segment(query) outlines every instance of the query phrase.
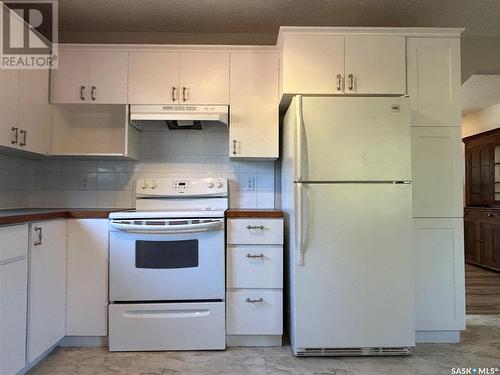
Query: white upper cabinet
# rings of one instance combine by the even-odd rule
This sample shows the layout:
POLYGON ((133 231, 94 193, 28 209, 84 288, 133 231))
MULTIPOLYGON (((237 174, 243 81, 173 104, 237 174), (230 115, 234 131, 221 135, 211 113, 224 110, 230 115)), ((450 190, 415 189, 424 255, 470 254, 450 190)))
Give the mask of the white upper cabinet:
POLYGON ((127 52, 113 51, 78 51, 62 50, 59 55, 59 67, 52 72, 51 85, 51 103, 57 104, 72 103, 127 104, 127 74, 128 56, 127 52))
POLYGON ((412 141, 413 213, 414 217, 440 218, 455 217, 462 217, 463 213, 464 160, 463 155, 463 145, 461 139, 461 129, 457 127, 412 127, 412 141))
POLYGON ((179 91, 179 54, 172 52, 129 52, 129 77, 128 98, 129 104, 169 104, 180 102, 179 91))
POLYGON ((18 70, 8 70, 0 69, 0 145, 10 147, 18 147, 19 143, 18 108, 19 72, 18 70))
POLYGON ((344 60, 344 36, 325 34, 297 34, 288 34, 283 41, 282 54, 282 68, 281 89, 282 93, 295 94, 338 94, 343 92, 344 60))
POLYGON ((179 86, 180 102, 192 104, 202 104, 225 105, 229 104, 229 53, 190 52, 190 53, 180 53, 180 73, 179 86))
POLYGON ((90 53, 89 77, 90 93, 90 101, 94 103, 107 104, 127 104, 127 99, 128 52, 121 52, 117 51, 107 52, 100 51, 90 53))
POLYGON ((402 95, 406 94, 406 60, 405 37, 397 35, 380 35, 352 34, 340 35, 336 33, 304 32, 285 32, 281 37, 282 68, 281 77, 281 94, 363 94, 379 94, 402 95))
POLYGON ((345 35, 345 93, 368 94, 406 94, 406 67, 405 36, 379 35, 345 35))
POLYGON ((20 137, 19 144, 22 149, 40 154, 48 154, 50 150, 51 122, 51 109, 48 98, 49 88, 49 70, 21 70, 19 80, 19 105, 18 124, 20 131, 20 137))
POLYGON ((278 129, 279 125, 278 112, 278 82, 279 56, 275 53, 259 53, 241 52, 243 53, 231 53, 230 93, 231 91, 230 104, 231 109, 230 113, 229 142, 230 157, 241 158, 260 158, 275 159, 279 157, 278 144, 278 129))
POLYGON ((229 104, 229 54, 216 52, 160 52, 138 51, 129 53, 129 77, 128 98, 130 104, 221 104, 229 104))
POLYGON ((461 126, 461 105, 459 96, 461 84, 460 51, 460 38, 408 38, 407 54, 408 62, 408 93, 411 99, 412 107, 412 126, 461 126))

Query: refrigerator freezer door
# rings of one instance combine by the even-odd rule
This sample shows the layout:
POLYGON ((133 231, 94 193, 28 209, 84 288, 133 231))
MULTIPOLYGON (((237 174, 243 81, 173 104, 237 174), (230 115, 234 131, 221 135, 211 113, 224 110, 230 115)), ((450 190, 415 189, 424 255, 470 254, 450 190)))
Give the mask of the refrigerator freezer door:
POLYGON ((413 279, 411 261, 411 185, 375 184, 303 184, 302 238, 298 242, 304 251, 303 265, 294 265, 293 319, 295 323, 292 345, 296 355, 308 348, 390 348, 414 346, 414 308, 413 279))
POLYGON ((411 179, 411 144, 409 98, 401 97, 301 97, 297 97, 295 106, 289 108, 300 113, 296 126, 296 156, 295 181, 386 181, 411 179))

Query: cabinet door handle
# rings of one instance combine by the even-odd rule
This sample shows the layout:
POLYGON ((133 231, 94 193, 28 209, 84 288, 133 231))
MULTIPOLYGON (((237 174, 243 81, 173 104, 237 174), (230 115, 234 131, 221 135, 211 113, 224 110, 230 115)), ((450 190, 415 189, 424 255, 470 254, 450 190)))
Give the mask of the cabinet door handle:
POLYGON ((247 228, 249 230, 254 230, 258 229, 260 230, 264 230, 264 225, 247 225, 246 229, 247 228))
POLYGON ((19 129, 16 127, 11 127, 12 135, 13 136, 11 140, 11 144, 16 144, 18 143, 19 133, 19 129))
POLYGON ((232 141, 233 145, 233 149, 232 154, 235 155, 237 154, 237 141, 235 140, 232 141))
POLYGON ((492 217, 495 216, 491 213, 488 213, 487 215, 488 217, 492 217))
POLYGON ((96 86, 91 86, 91 98, 94 102, 96 99, 96 86))
POLYGON ((263 298, 254 299, 246 298, 245 302, 246 301, 248 303, 262 303, 264 302, 263 298))
POLYGON ((42 228, 37 226, 35 226, 34 229, 35 232, 38 232, 38 240, 34 242, 34 246, 38 246, 42 244, 42 228))
POLYGON ((175 86, 171 88, 171 95, 172 101, 176 101, 177 100, 176 95, 176 90, 177 90, 175 86))
POLYGON ((85 101, 85 91, 86 87, 83 85, 81 85, 80 88, 80 99, 83 101, 85 101))
POLYGON ((264 258, 264 254, 260 253, 262 254, 251 254, 249 253, 245 256, 248 258, 264 258))
POLYGON ((349 87, 348 87, 350 91, 353 91, 354 89, 354 76, 352 73, 348 75, 349 81, 349 87))
POLYGON ((342 75, 340 74, 338 74, 336 78, 337 78, 337 91, 341 91, 342 89, 342 75))
POLYGON ((19 146, 25 146, 27 143, 27 130, 20 130, 19 132, 22 137, 22 139, 19 143, 19 146))
POLYGON ((187 87, 183 86, 182 91, 182 97, 183 101, 186 101, 187 99, 187 87))

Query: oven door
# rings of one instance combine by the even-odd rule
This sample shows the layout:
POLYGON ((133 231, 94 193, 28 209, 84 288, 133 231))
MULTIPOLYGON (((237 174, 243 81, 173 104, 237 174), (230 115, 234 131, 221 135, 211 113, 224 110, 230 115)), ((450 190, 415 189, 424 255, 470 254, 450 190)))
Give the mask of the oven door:
POLYGON ((109 298, 111 302, 156 301, 195 301, 224 300, 225 281, 224 219, 216 219, 110 220, 110 293, 109 298))

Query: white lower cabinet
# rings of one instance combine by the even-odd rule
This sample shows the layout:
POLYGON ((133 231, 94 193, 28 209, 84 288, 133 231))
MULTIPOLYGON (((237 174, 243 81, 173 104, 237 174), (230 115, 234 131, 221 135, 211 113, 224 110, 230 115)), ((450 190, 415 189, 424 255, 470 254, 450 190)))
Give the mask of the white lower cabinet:
POLYGON ((414 220, 414 245, 416 292, 416 331, 457 331, 465 329, 465 298, 464 263, 463 219, 459 218, 423 218, 414 220))
POLYGON ((65 336, 66 272, 66 220, 53 220, 55 221, 35 222, 30 224, 29 246, 30 266, 28 332, 27 348, 28 352, 28 363, 33 361, 57 344, 59 340, 65 336))
POLYGON ((229 218, 227 226, 227 265, 226 324, 227 346, 270 346, 281 345, 283 326, 283 222, 281 218, 266 219, 244 218, 233 219, 229 218))
POLYGON ((27 305, 27 274, 28 224, 0 228, 0 375, 11 375, 15 374, 25 367, 26 355, 26 327, 27 305))
POLYGON ((73 219, 68 221, 67 228, 68 233, 67 248, 67 293, 66 316, 66 336, 107 336, 108 272, 108 219, 73 219))

